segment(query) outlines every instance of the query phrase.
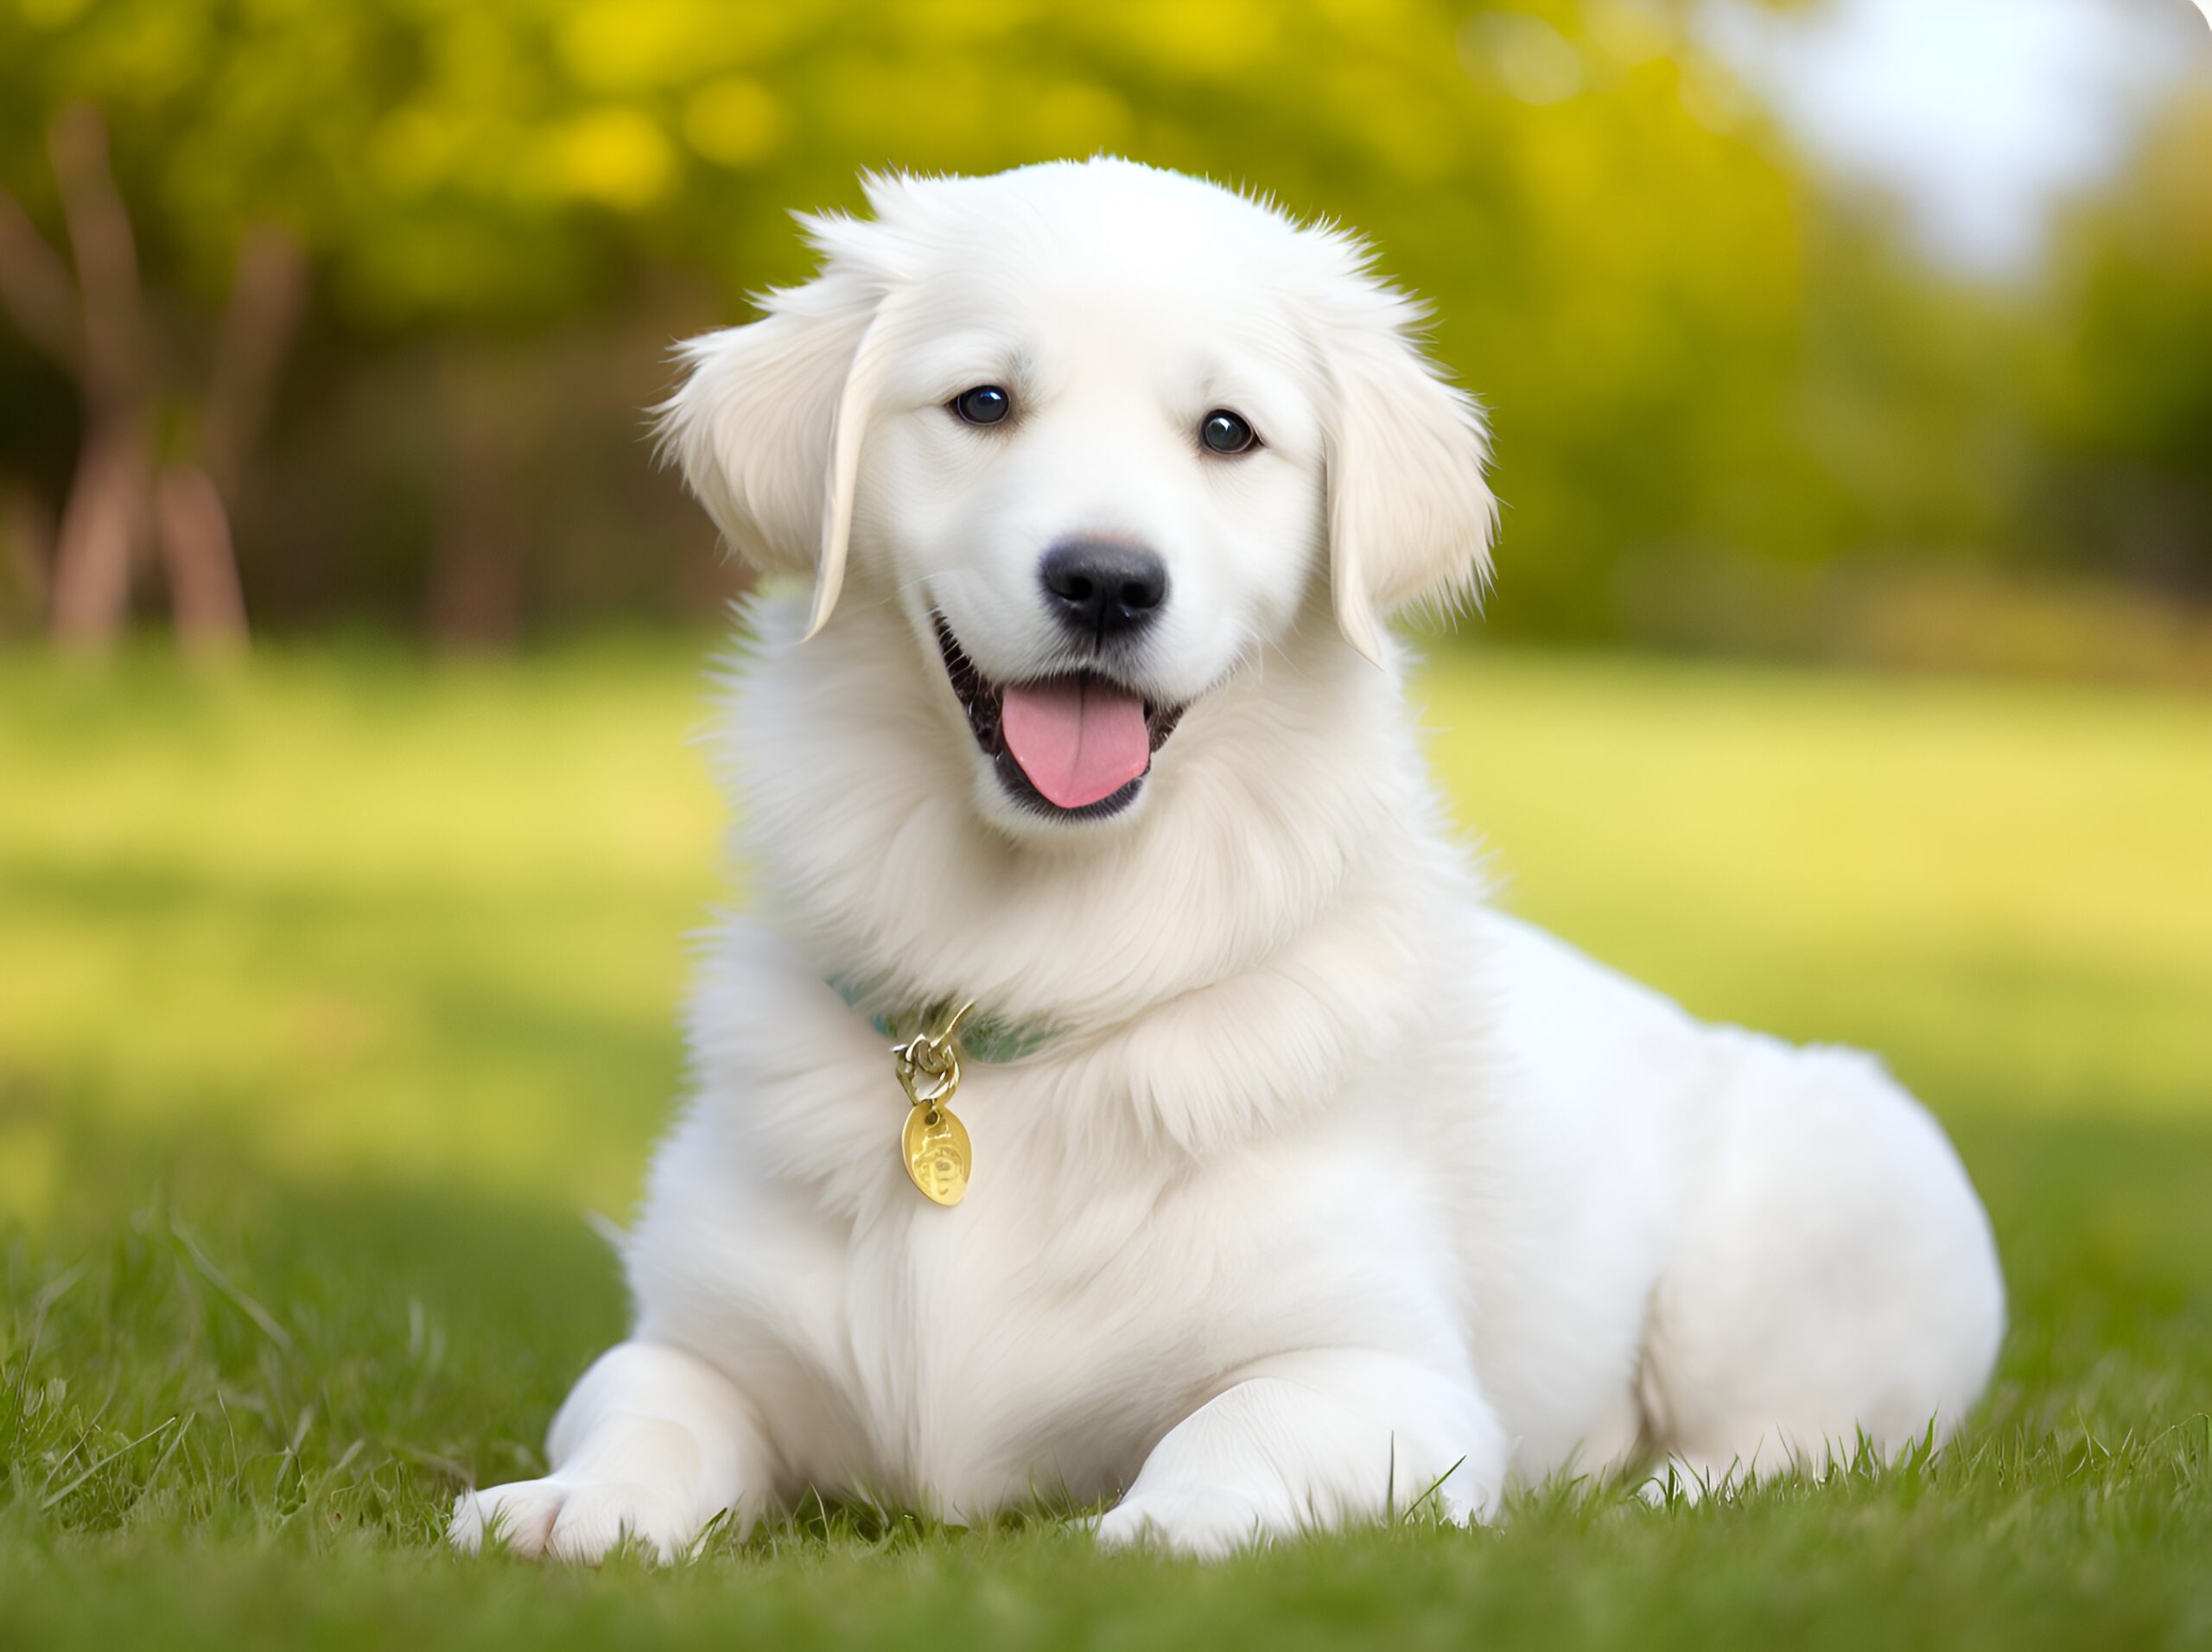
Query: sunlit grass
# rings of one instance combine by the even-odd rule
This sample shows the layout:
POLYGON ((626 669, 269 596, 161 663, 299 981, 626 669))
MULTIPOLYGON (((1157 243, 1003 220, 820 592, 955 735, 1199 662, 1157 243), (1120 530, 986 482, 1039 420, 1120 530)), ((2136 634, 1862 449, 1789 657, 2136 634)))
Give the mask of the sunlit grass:
POLYGON ((396 658, 270 659, 245 677, 197 683, 143 661, 111 680, 35 666, 0 677, 0 861, 9 992, 0 996, 0 1062, 36 1102, 112 1117, 153 1135, 212 1123, 252 1133, 259 1155, 304 1175, 382 1170, 620 1203, 634 1187, 637 1141, 665 1105, 678 1071, 671 1014, 690 934, 717 894, 715 798, 686 737, 702 717, 695 646, 599 652, 533 670, 470 664, 424 672, 396 658))
POLYGON ((626 1563, 587 1576, 451 1562, 434 1540, 453 1485, 531 1468, 550 1407, 623 1313, 613 1269, 586 1215, 623 1212, 681 1073, 673 1013, 691 930, 727 889, 715 866, 718 810, 696 750, 704 642, 639 639, 527 661, 435 666, 380 650, 265 655, 240 675, 196 679, 143 658, 108 674, 0 660, 0 1642, 421 1642, 1100 1643, 1336 1642, 1363 1630, 1399 1643, 2075 1643, 2212 1636, 2212 713, 2204 701, 2039 687, 1897 683, 1738 668, 1450 652, 1421 690, 1439 769, 1509 903, 1715 1015, 1880 1048, 1951 1125, 1999 1224, 2016 1318, 1997 1391, 1960 1447, 1929 1464, 1671 1512, 1584 1487, 1527 1497, 1498 1531, 1372 1533, 1207 1572, 1093 1556, 1081 1539, 1036 1517, 967 1534, 820 1511, 670 1579, 626 1563))
POLYGON ((2212 1115, 2212 1058, 2204 1013, 2212 1001, 2212 702, 2109 689, 1943 682, 1880 683, 1847 676, 1446 654, 1424 687, 1433 753, 1465 823, 1489 840, 1503 899, 1681 996, 1701 1013, 1877 1045, 1948 1106, 2039 1107, 2071 1114, 2212 1115))

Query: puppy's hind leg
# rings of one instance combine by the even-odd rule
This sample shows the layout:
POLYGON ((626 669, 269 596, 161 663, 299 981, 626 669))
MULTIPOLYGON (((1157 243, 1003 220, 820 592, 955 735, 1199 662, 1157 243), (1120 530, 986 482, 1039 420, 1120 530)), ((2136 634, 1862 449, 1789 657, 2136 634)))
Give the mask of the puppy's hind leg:
POLYGON ((697 1357, 671 1345, 632 1340, 608 1350, 584 1374, 556 1416, 547 1440, 553 1471, 543 1478, 466 1492, 458 1499, 448 1528, 449 1541, 467 1553, 480 1549, 488 1529, 516 1553, 594 1564, 628 1536, 664 1563, 677 1559, 716 1515, 731 1509, 748 1521, 769 1475, 766 1449, 747 1402, 725 1376, 697 1357))
POLYGON ((1713 1032, 1719 1073, 1700 1156, 1693 1167, 1679 1237, 1655 1295, 1643 1364, 1643 1395, 1649 1433, 1692 1495, 1849 1453, 1862 1433, 1887 1457, 1934 1429, 1939 1439, 1955 1430, 1988 1380, 2004 1328, 2004 1288, 1988 1221, 1956 1155, 1934 1120, 1871 1058, 1849 1050, 1802 1049, 1731 1029, 1713 1032))

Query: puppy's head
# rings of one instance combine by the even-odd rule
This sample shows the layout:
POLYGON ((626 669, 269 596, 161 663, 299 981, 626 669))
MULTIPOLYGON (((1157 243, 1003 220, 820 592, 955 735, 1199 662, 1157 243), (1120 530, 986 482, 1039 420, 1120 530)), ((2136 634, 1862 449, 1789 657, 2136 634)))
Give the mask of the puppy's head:
POLYGON ((1207 184, 1120 161, 1041 165, 982 179, 871 180, 872 220, 810 219, 824 264, 812 282, 769 295, 761 321, 694 340, 681 353, 689 377, 660 413, 666 438, 693 488, 737 552, 761 568, 811 577, 810 636, 829 625, 848 586, 904 611, 928 693, 968 734, 959 742, 986 816, 1020 834, 1132 816, 1185 711, 1284 635, 1324 578, 1344 645, 1380 660, 1380 616, 1412 601, 1450 601, 1484 579, 1496 506, 1483 479, 1485 432, 1473 403, 1444 382, 1410 337, 1417 307, 1370 276, 1362 245, 1339 232, 1297 226, 1270 207, 1207 184))

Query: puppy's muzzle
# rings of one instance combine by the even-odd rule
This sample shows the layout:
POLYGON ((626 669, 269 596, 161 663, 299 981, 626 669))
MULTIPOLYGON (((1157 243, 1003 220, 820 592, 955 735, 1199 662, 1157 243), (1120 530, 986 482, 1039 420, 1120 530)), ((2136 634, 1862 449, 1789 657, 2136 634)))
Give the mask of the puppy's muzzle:
POLYGON ((1039 568, 1047 609, 1070 637, 1100 645, 1133 642, 1151 626, 1165 607, 1168 593, 1167 572, 1162 558, 1147 548, 1112 540, 1077 537, 1060 541, 1046 553, 1039 568))

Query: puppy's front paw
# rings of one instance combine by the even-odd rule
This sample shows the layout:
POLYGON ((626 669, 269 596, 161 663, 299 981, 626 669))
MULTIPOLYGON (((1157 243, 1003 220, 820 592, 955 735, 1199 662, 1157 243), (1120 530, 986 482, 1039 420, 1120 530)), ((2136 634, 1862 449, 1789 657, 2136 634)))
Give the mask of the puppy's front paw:
POLYGON ((1100 1521, 1095 1538, 1101 1547, 1114 1550, 1146 1547, 1212 1560, 1263 1545, 1278 1535, 1286 1535, 1255 1500, 1224 1486, 1198 1484, 1128 1496, 1100 1521))
POLYGON ((488 1538, 519 1555, 595 1565, 627 1537, 634 1540, 661 1564, 671 1564, 687 1553, 706 1522, 684 1502, 638 1484, 567 1479, 557 1476, 461 1494, 448 1528, 448 1540, 463 1553, 478 1554, 488 1538))

